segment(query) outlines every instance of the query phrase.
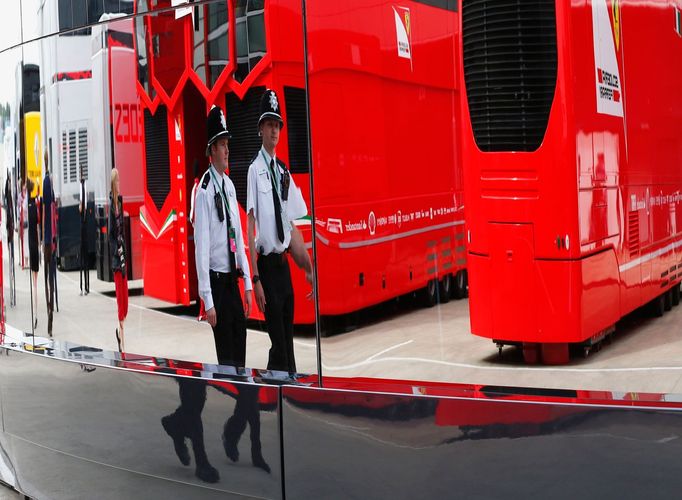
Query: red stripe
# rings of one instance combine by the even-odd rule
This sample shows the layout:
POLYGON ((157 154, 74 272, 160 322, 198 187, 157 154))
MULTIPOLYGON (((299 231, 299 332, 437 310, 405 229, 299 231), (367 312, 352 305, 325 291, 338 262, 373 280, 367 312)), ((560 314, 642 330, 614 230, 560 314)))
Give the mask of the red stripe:
POLYGON ((92 73, 91 69, 86 71, 64 72, 60 72, 54 75, 53 79, 53 83, 57 82, 66 81, 77 80, 88 79, 92 78, 92 73))

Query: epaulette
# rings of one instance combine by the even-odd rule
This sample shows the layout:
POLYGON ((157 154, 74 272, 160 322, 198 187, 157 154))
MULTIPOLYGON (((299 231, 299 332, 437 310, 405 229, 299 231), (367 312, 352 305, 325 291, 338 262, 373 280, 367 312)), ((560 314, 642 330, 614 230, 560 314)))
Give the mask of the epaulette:
POLYGON ((207 187, 210 181, 210 172, 208 171, 207 170, 202 180, 201 186, 204 191, 207 187))
POLYGON ((285 170, 287 170, 287 166, 286 165, 283 161, 278 158, 276 158, 276 161, 281 168, 285 170))
POLYGON ((253 157, 251 159, 249 163, 249 165, 250 165, 255 162, 257 158, 258 158, 260 154, 260 149, 259 151, 255 153, 253 157))

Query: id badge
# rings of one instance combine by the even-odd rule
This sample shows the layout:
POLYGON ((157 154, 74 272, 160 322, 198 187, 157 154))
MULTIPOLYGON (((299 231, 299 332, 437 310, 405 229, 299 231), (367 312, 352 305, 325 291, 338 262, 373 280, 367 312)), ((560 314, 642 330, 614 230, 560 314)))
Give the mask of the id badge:
POLYGON ((231 227, 230 227, 228 232, 229 238, 229 243, 231 252, 236 253, 237 250, 236 245, 236 238, 235 229, 231 227))

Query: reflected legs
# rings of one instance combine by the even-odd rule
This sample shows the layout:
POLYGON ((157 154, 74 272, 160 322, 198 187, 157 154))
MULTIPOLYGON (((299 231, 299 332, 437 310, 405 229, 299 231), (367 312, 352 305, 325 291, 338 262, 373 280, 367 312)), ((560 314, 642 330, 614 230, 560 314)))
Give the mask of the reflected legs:
POLYGON ((219 472, 209 463, 205 448, 201 416, 206 400, 206 381, 183 378, 178 378, 180 401, 180 405, 175 412, 161 419, 162 426, 168 435, 172 438, 176 454, 183 465, 190 465, 190 456, 184 440, 188 437, 192 444, 196 466, 195 475, 204 482, 213 483, 219 481, 219 472))

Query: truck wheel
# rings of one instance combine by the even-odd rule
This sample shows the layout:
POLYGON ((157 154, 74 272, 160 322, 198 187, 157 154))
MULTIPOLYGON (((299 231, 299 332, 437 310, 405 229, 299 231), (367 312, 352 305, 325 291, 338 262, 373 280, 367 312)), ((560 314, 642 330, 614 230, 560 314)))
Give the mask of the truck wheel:
POLYGON ((665 311, 665 300, 663 294, 650 301, 651 313, 654 317, 662 317, 665 311))
POLYGON ((467 296, 468 276, 466 270, 460 270, 455 274, 454 284, 452 294, 454 298, 459 299, 465 298, 467 296))
POLYGON ((668 290, 663 294, 664 296, 664 310, 669 312, 672 308, 673 303, 672 302, 672 290, 668 290))
POLYGON ((423 291, 423 302, 426 307, 432 307, 438 302, 439 286, 437 279, 429 280, 426 286, 423 291))
POLYGON ((672 288, 672 302, 673 306, 675 306, 679 305, 680 301, 680 286, 681 285, 677 284, 672 288))
POLYGON ((453 289, 453 278, 452 274, 446 274, 442 279, 440 283, 440 296, 439 294, 440 303, 445 303, 449 302, 450 298, 452 297, 453 289))

